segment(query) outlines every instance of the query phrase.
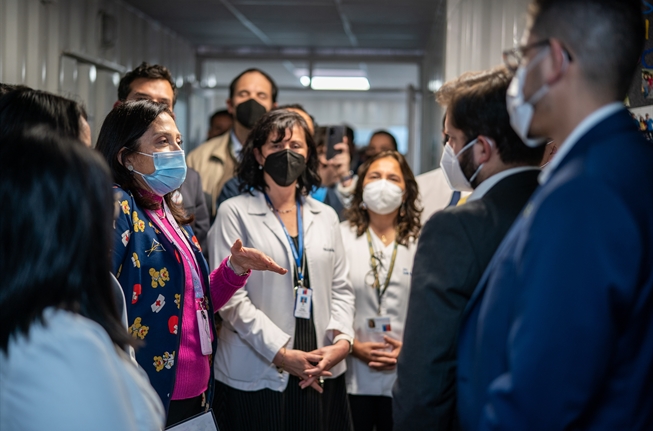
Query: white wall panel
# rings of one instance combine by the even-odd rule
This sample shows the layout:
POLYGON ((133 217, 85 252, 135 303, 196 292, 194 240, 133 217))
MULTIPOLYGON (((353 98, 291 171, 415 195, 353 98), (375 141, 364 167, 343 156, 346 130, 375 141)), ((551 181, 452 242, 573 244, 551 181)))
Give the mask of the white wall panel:
POLYGON ((513 47, 521 38, 526 22, 526 11, 530 0, 448 0, 447 12, 446 70, 445 75, 446 80, 452 79, 467 71, 484 70, 502 63, 501 54, 503 50, 513 47))
MULTIPOLYGON (((101 123, 117 98, 117 82, 113 72, 97 68, 91 73, 92 65, 61 55, 65 51, 84 55, 93 59, 109 61, 131 70, 143 61, 164 64, 171 70, 174 78, 187 83, 194 77, 195 61, 194 49, 190 43, 133 8, 118 0, 62 0, 52 1, 30 0, 0 0, 0 83, 21 84, 74 98, 84 103, 88 112, 94 139, 98 135, 101 123), (116 36, 113 46, 101 46, 101 11, 116 18, 116 36)), ((187 97, 188 92, 182 92, 182 97, 187 97)))

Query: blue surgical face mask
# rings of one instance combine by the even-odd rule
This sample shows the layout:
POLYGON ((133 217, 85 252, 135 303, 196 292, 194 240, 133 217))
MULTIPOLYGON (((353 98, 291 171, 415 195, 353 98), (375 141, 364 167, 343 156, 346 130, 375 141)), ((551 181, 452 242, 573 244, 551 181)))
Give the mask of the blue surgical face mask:
POLYGON ((144 180, 151 190, 155 195, 163 196, 179 188, 186 178, 186 169, 185 154, 183 150, 178 151, 162 152, 157 152, 150 154, 138 152, 140 154, 153 158, 155 170, 152 174, 143 174, 133 169, 133 166, 128 166, 129 170, 142 176, 144 180))

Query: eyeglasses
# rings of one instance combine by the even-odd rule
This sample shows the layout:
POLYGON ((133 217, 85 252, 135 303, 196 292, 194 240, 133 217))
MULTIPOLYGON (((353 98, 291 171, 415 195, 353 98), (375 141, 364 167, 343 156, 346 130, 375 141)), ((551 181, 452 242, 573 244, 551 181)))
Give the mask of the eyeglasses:
POLYGON ((522 63, 523 60, 529 50, 540 47, 547 46, 551 43, 549 39, 546 39, 541 41, 535 42, 531 44, 520 46, 514 48, 503 52, 503 60, 506 66, 510 71, 514 73, 522 63))

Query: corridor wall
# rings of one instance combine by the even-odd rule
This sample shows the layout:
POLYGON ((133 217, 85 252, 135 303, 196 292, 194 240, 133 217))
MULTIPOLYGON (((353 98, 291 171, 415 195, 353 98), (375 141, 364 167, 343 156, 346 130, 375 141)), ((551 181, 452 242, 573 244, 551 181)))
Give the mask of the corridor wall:
MULTIPOLYGON (((116 101, 117 87, 121 73, 134 67, 144 61, 163 64, 169 68, 180 87, 194 79, 195 55, 193 46, 175 33, 119 0, 0 0, 0 83, 21 84, 74 98, 83 102, 88 112, 94 143, 104 118, 116 101)), ((187 113, 187 96, 182 89, 177 108, 182 113, 187 113)), ((178 115, 180 129, 185 127, 187 120, 184 115, 178 115)))
POLYGON ((450 80, 465 72, 487 69, 502 63, 502 51, 519 44, 526 24, 526 13, 530 0, 448 0, 447 5, 446 63, 445 70, 445 79, 450 80))

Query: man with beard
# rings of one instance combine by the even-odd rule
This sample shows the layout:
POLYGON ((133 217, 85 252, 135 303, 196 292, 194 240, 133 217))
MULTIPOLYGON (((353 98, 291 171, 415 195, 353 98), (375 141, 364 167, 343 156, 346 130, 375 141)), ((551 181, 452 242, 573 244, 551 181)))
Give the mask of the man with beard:
POLYGON ((434 214, 425 225, 419 240, 414 263, 403 347, 398 359, 398 374, 393 393, 393 414, 396 430, 459 430, 460 426, 456 411, 455 377, 456 373, 456 339, 461 318, 466 305, 491 258, 507 231, 538 184, 537 179, 544 148, 528 148, 511 128, 506 105, 506 94, 512 76, 504 67, 491 70, 466 74, 442 87, 436 95, 439 103, 447 108, 445 130, 448 139, 441 162, 441 169, 452 190, 472 192, 465 205, 447 208, 434 214))
POLYGON ((238 160, 240 151, 254 125, 265 113, 270 111, 276 104, 278 89, 272 78, 261 70, 253 68, 244 71, 231 82, 229 90, 229 97, 226 101, 228 112, 232 115, 234 122, 233 128, 228 132, 207 141, 191 152, 187 157, 187 165, 200 173, 203 188, 212 219, 217 213, 217 199, 223 187, 233 176, 238 160))

